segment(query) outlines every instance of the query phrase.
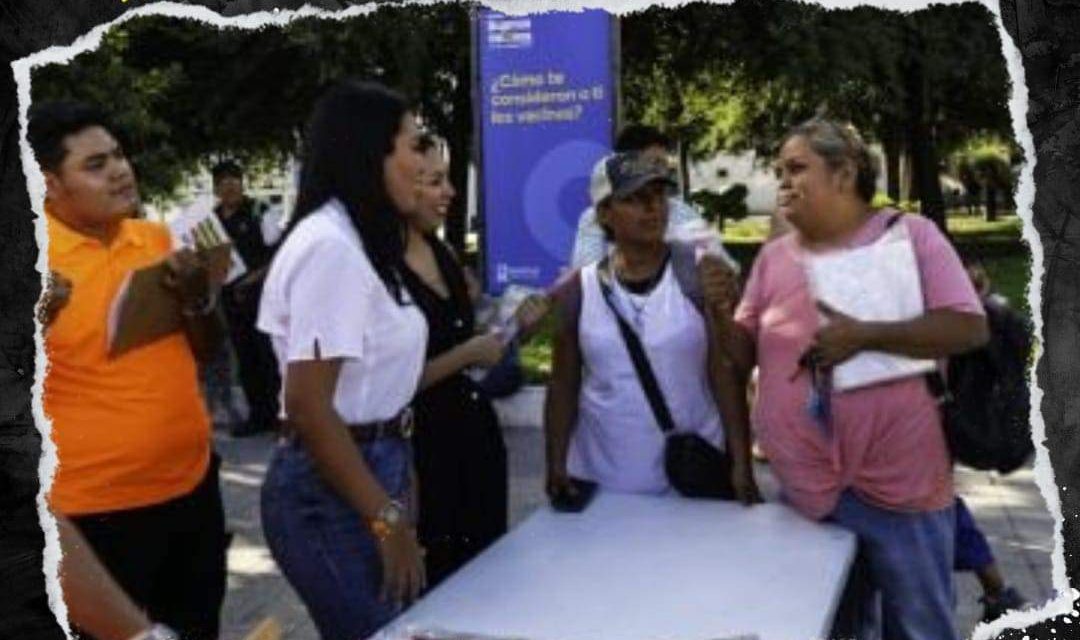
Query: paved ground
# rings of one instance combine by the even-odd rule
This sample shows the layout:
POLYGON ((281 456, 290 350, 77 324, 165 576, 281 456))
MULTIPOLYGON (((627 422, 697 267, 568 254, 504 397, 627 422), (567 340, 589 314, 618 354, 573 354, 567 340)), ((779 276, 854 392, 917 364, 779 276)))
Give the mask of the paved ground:
MULTIPOLYGON (((216 445, 224 460, 222 479, 229 526, 236 533, 229 554, 229 586, 223 621, 223 640, 239 640, 260 621, 271 615, 279 621, 288 640, 318 640, 316 633, 297 597, 281 576, 265 548, 260 528, 258 494, 273 442, 268 435, 239 440, 219 434, 216 445)), ((1023 469, 1005 478, 959 469, 957 475, 960 491, 992 544, 1006 579, 1034 602, 1042 602, 1052 597, 1051 560, 1053 522, 1034 483, 1031 469, 1023 469)), ((518 523, 542 502, 543 447, 541 431, 534 426, 508 427, 505 432, 510 458, 511 523, 518 523)), ((968 573, 958 576, 958 603, 956 623, 964 638, 969 636, 982 611, 977 599, 982 594, 974 577, 968 573)), ((536 413, 534 409, 503 411, 507 424, 533 423, 536 413)), ((765 465, 758 469, 763 492, 775 496, 775 485, 765 465)))

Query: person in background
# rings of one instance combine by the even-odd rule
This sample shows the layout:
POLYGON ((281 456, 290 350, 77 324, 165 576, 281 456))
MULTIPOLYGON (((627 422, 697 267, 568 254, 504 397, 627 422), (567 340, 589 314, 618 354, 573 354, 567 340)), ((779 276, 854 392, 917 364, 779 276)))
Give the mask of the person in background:
POLYGON ((219 427, 234 428, 246 419, 237 405, 237 399, 234 390, 233 370, 234 354, 227 340, 223 340, 214 356, 206 362, 200 364, 199 372, 202 389, 215 430, 219 427))
POLYGON ((222 333, 207 267, 188 249, 174 253, 168 227, 130 217, 139 201, 138 183, 111 124, 98 110, 83 104, 52 102, 35 105, 31 111, 27 136, 45 178, 49 265, 54 274, 40 304, 50 368, 44 383, 44 409, 51 418, 59 465, 48 499, 54 511, 70 520, 123 590, 153 618, 175 629, 187 640, 216 640, 225 586, 226 531, 218 477, 218 461, 211 448, 209 419, 198 386, 196 358, 205 358, 215 350, 222 333), (122 284, 134 270, 164 261, 167 268, 166 284, 180 305, 179 330, 115 356, 108 354, 107 313, 122 284))
MULTIPOLYGON (((614 152, 635 152, 663 167, 673 174, 671 157, 673 142, 669 137, 654 127, 643 125, 629 125, 620 132, 615 144, 614 152)), ((576 269, 598 261, 610 252, 611 243, 598 221, 595 206, 590 206, 580 215, 571 256, 570 267, 576 269)), ((669 211, 667 233, 687 224, 704 224, 701 214, 674 193, 675 185, 672 181, 669 193, 668 204, 669 211)), ((730 257, 725 256, 729 263, 736 264, 730 257)))
POLYGON ((271 554, 306 606, 323 640, 355 640, 367 637, 390 620, 425 588, 424 565, 414 526, 415 502, 411 443, 413 424, 411 405, 424 368, 427 327, 423 314, 403 284, 405 224, 404 214, 415 210, 423 159, 416 119, 401 96, 377 84, 342 80, 319 99, 307 126, 300 189, 288 230, 268 272, 259 313, 258 328, 270 336, 281 371, 285 434, 273 454, 261 493, 262 525, 271 554))
MULTIPOLYGON (((871 209, 877 170, 872 154, 853 128, 816 118, 793 128, 783 141, 775 166, 779 181, 778 212, 792 225, 793 231, 765 245, 756 260, 734 317, 718 312, 727 356, 744 381, 756 363, 760 376, 754 422, 759 440, 787 502, 810 519, 829 521, 856 534, 860 552, 832 636, 892 640, 955 640, 952 614, 955 595, 952 573, 956 519, 951 466, 938 405, 921 375, 833 394, 829 381, 831 367, 869 349, 916 358, 939 359, 980 346, 989 336, 980 302, 953 248, 933 223, 924 217, 871 209), (874 243, 893 223, 906 225, 916 255, 926 312, 908 321, 868 323, 840 314, 814 299, 801 263, 805 257, 874 243)), ((706 267, 702 283, 720 299, 730 288, 730 273, 706 267)))
MULTIPOLYGON (((957 516, 954 570, 961 572, 971 572, 975 574, 983 591, 980 601, 983 606, 982 622, 990 622, 1002 616, 1006 611, 1022 608, 1028 604, 1026 598, 1014 587, 1007 584, 996 561, 988 540, 980 529, 962 497, 957 496, 955 506, 957 516)), ((1025 359, 1030 350, 1030 329, 1025 318, 1009 307, 1007 299, 994 292, 989 274, 980 260, 970 258, 963 260, 969 277, 985 308, 1015 317, 1011 324, 1020 328, 1017 332, 1023 336, 1017 340, 1017 348, 1025 359)))
MULTIPOLYGON (((420 138, 424 161, 416 208, 406 213, 407 223, 404 282, 428 323, 427 362, 414 403, 416 426, 414 449, 419 485, 418 537, 426 550, 427 579, 432 588, 487 547, 507 530, 508 484, 505 447, 496 413, 483 388, 468 375, 471 367, 489 368, 500 361, 511 338, 494 332, 476 333, 474 309, 465 272, 451 249, 434 234, 443 225, 455 193, 450 183, 444 149, 436 138, 428 134, 420 138)), ((540 298, 527 300, 517 314, 519 325, 526 328, 535 324, 547 311, 546 301, 540 298)))
MULTIPOLYGON (((665 241, 671 174, 643 153, 615 153, 600 160, 593 173, 589 192, 599 221, 614 246, 611 254, 569 276, 555 293, 560 318, 553 347, 553 368, 544 410, 547 462, 546 490, 551 498, 573 492, 573 477, 594 482, 606 490, 658 495, 672 492, 664 464, 665 437, 636 373, 614 313, 619 313, 639 336, 676 428, 697 434, 713 446, 724 451, 730 462, 730 483, 735 498, 748 505, 760 501, 752 467, 749 430, 745 409, 745 387, 738 386, 728 367, 718 366, 712 322, 682 288, 674 268, 673 247, 665 241), (604 281, 611 281, 610 309, 603 292, 604 281), (741 415, 730 411, 743 406, 741 415), (742 405, 733 400, 743 395, 742 405)), ((706 255, 702 262, 724 262, 720 258, 706 255)))
POLYGON ((223 303, 242 387, 249 407, 247 422, 233 426, 232 435, 242 437, 275 430, 277 422, 280 379, 273 351, 268 337, 255 328, 263 282, 273 256, 276 238, 266 233, 264 222, 270 208, 268 203, 248 197, 244 190, 244 171, 235 161, 222 161, 212 168, 212 177, 217 203, 213 210, 225 229, 248 271, 236 281, 225 286, 222 291, 223 303))
POLYGON ((1029 603, 1018 590, 1006 583, 994 556, 988 540, 980 529, 962 497, 957 496, 955 501, 956 519, 956 532, 954 570, 960 572, 972 572, 978 580, 984 593, 979 600, 983 607, 982 622, 990 622, 1000 617, 1010 610, 1021 609, 1029 603))

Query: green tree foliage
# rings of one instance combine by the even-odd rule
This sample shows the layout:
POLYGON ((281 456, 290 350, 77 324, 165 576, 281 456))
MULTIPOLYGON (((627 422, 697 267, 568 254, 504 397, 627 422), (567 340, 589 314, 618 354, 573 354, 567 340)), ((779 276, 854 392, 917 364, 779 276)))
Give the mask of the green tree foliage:
POLYGON ((736 183, 719 192, 705 189, 696 191, 690 195, 689 201, 700 208, 706 221, 717 224, 722 230, 725 220, 740 220, 746 217, 749 213, 746 201, 749 191, 745 184, 736 183))
MULTIPOLYGON (((914 159, 917 181, 911 197, 921 197, 925 212, 939 217, 938 158, 949 156, 975 134, 1011 135, 1006 107, 1007 77, 990 13, 978 3, 934 7, 908 14, 872 8, 830 11, 812 4, 772 0, 738 0, 733 4, 694 3, 674 9, 654 7, 621 19, 623 120, 657 124, 683 139, 682 162, 719 152, 753 149, 770 156, 785 129, 817 112, 848 120, 885 148, 891 198, 901 199, 896 188, 901 152, 914 159)), ((156 17, 129 21, 109 33, 98 50, 79 56, 71 65, 42 68, 34 76, 34 99, 81 98, 109 107, 130 135, 132 151, 149 198, 168 198, 188 174, 223 156, 236 156, 250 165, 271 164, 297 152, 303 125, 317 96, 333 81, 349 75, 377 79, 406 92, 429 127, 450 141, 452 180, 458 192, 447 233, 454 245, 463 246, 466 179, 473 124, 470 83, 470 5, 458 3, 407 5, 388 3, 364 17, 345 21, 309 18, 259 30, 215 29, 196 22, 156 17)))
POLYGON ((768 0, 740 0, 730 5, 691 4, 677 9, 653 8, 624 18, 622 36, 626 117, 666 127, 687 141, 693 156, 748 149, 770 156, 786 128, 817 113, 850 121, 885 148, 891 198, 898 199, 899 154, 906 153, 915 161, 913 192, 922 196, 925 212, 943 225, 938 157, 962 144, 968 137, 988 131, 1011 136, 1006 105, 1008 85, 1000 41, 988 9, 976 3, 934 7, 908 14, 865 7, 842 11, 806 4, 768 0))
POLYGON ((985 204, 986 221, 996 221, 1000 199, 1010 200, 1013 186, 1012 159, 1016 153, 1016 147, 995 136, 984 136, 971 139, 951 156, 950 164, 968 192, 968 205, 970 210, 981 201, 985 204))
POLYGON ((455 163, 455 185, 463 195, 472 122, 469 100, 469 6, 453 3, 379 9, 362 18, 342 21, 312 18, 294 21, 285 26, 256 30, 211 28, 198 22, 157 17, 130 21, 108 33, 99 49, 80 55, 68 66, 49 66, 34 73, 33 100, 66 98, 86 100, 107 107, 130 137, 129 145, 148 198, 167 199, 190 173, 227 155, 257 166, 277 163, 298 152, 302 129, 315 100, 330 83, 347 76, 380 80, 406 93, 430 128, 449 139, 455 163))

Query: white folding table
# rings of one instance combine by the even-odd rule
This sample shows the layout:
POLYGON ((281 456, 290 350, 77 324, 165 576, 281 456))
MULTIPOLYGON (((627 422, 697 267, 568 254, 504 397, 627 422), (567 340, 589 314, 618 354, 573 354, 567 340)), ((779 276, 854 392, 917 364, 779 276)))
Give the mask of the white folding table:
POLYGON ((385 640, 410 638, 421 630, 442 630, 468 636, 538 640, 716 640, 732 638, 759 638, 763 640, 803 640, 826 638, 855 553, 855 537, 841 529, 808 521, 785 506, 770 503, 749 508, 733 503, 601 493, 582 514, 562 514, 542 506, 515 529, 427 595, 376 636, 385 640))

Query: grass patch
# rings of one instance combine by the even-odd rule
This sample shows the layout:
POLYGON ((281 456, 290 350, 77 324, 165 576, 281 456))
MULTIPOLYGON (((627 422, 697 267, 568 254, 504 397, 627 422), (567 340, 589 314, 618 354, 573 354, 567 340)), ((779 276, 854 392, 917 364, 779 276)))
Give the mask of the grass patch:
POLYGON ((1006 297, 1012 307, 1029 317, 1030 313, 1026 293, 1026 288, 1028 284, 1031 261, 1030 255, 1013 255, 989 258, 982 260, 991 280, 994 291, 1006 297))
POLYGON ((1019 239, 1021 235, 1022 221, 1015 215, 1000 218, 993 222, 987 222, 982 216, 951 216, 947 218, 947 225, 951 234, 960 237, 985 236, 1002 236, 1019 239))
POLYGON ((520 359, 526 384, 545 384, 550 377, 554 334, 555 330, 556 315, 552 313, 545 318, 536 334, 520 348, 520 359))
MULTIPOLYGON (((973 216, 952 214, 947 217, 947 225, 950 233, 957 242, 997 242, 1020 241, 1022 224, 1021 220, 1015 215, 1005 215, 993 222, 988 222, 981 216, 973 216)), ((749 216, 741 220, 727 221, 724 226, 723 235, 725 243, 742 244, 763 242, 769 232, 769 216, 749 216)))
POLYGON ((725 244, 757 244, 763 242, 769 233, 770 220, 769 216, 749 216, 740 220, 725 221, 722 235, 725 244))

